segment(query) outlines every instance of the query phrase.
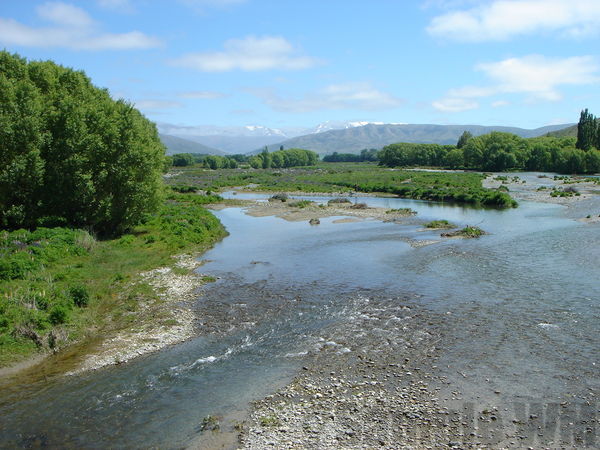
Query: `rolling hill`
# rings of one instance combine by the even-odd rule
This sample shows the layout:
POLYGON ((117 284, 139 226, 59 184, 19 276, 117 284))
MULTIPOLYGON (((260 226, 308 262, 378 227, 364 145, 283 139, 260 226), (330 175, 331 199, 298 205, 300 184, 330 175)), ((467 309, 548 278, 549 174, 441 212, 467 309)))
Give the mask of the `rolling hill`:
MULTIPOLYGON (((495 131, 509 132, 524 137, 534 137, 544 135, 550 132, 563 129, 570 126, 569 124, 547 126, 535 129, 525 129, 513 127, 468 125, 399 124, 387 124, 382 125, 370 124, 364 126, 333 130, 320 133, 303 135, 267 146, 271 152, 279 149, 282 144, 286 148, 300 148, 312 150, 320 154, 329 154, 334 152, 347 153, 357 153, 364 148, 375 148, 379 149, 386 145, 401 142, 455 144, 463 131, 469 131, 475 136, 495 131)), ((257 149, 253 154, 261 150, 257 149)))
POLYGON ((159 134, 160 140, 167 148, 167 154, 170 155, 180 153, 192 153, 218 155, 227 155, 226 152, 195 142, 166 134, 159 134))

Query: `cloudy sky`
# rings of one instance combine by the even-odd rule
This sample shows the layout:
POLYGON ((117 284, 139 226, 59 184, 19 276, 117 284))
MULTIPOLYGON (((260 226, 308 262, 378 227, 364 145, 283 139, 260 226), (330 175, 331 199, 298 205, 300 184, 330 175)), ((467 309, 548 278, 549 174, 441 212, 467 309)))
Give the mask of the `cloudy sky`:
POLYGON ((418 123, 506 125, 532 128, 555 123, 576 122, 583 107, 600 116, 600 0, 374 0, 370 2, 354 0, 174 0, 0 1, 0 47, 32 59, 48 59, 86 72, 96 85, 108 88, 114 97, 129 99, 152 120, 183 125, 220 125, 311 126, 327 120, 355 120, 418 123))

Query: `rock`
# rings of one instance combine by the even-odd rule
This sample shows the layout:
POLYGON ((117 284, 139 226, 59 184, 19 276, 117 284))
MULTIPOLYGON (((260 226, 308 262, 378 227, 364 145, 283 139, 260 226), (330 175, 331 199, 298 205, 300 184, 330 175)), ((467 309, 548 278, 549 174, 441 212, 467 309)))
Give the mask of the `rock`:
POLYGON ((312 218, 309 220, 309 224, 312 225, 318 225, 320 224, 320 220, 317 218, 312 218))

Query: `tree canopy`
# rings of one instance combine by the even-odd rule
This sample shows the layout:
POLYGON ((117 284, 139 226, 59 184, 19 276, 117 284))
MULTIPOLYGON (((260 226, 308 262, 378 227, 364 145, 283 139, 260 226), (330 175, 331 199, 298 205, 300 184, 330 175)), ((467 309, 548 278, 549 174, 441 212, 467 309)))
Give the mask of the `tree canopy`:
POLYGON ((318 160, 318 155, 314 151, 292 148, 294 149, 280 150, 270 153, 265 148, 261 153, 250 158, 248 163, 254 168, 283 168, 301 166, 308 166, 315 165, 318 160))
POLYGON ((89 228, 103 234, 117 234, 140 222, 146 214, 155 210, 160 200, 162 170, 165 158, 165 149, 159 139, 156 127, 129 103, 123 100, 113 100, 107 90, 95 87, 84 73, 60 66, 50 61, 29 61, 2 50, 0 54, 0 228, 34 228, 40 225, 66 225, 89 228))
POLYGON ((402 166, 435 166, 453 168, 462 168, 489 171, 523 170, 548 171, 563 173, 600 173, 600 122, 586 109, 581 112, 577 140, 572 137, 552 137, 548 136, 525 139, 510 133, 496 132, 474 137, 467 132, 463 133, 456 146, 443 146, 436 144, 399 143, 386 146, 379 153, 380 164, 391 167, 402 166))

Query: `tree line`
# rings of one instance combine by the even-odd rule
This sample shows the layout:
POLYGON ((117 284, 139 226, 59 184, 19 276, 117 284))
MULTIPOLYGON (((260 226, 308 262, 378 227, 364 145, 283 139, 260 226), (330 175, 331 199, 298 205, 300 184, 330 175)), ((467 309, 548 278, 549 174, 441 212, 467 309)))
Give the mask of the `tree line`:
POLYGON ((359 154, 347 153, 342 153, 334 152, 333 154, 324 156, 322 159, 325 162, 372 162, 378 160, 378 149, 363 149, 359 154))
POLYGON ((162 186, 161 174, 165 163, 165 149, 159 138, 156 126, 125 100, 113 100, 107 90, 95 87, 84 73, 60 66, 50 61, 30 61, 2 50, 0 56, 0 227, 12 229, 62 225, 85 227, 104 234, 117 234, 140 222, 146 214, 155 211, 160 202, 162 186))
POLYGON ((475 137, 465 131, 455 146, 448 145, 400 143, 386 146, 378 153, 380 165, 391 167, 402 166, 430 166, 471 169, 489 171, 526 170, 565 173, 600 173, 600 123, 586 110, 582 111, 578 129, 578 137, 554 137, 548 136, 525 139, 510 133, 495 132, 475 137))

